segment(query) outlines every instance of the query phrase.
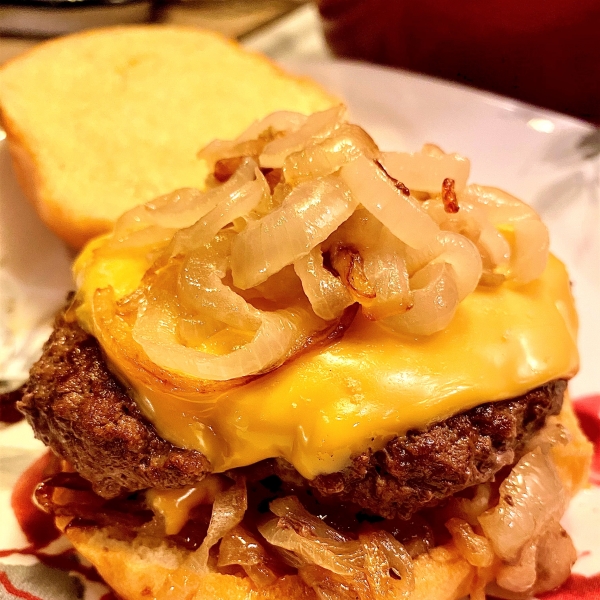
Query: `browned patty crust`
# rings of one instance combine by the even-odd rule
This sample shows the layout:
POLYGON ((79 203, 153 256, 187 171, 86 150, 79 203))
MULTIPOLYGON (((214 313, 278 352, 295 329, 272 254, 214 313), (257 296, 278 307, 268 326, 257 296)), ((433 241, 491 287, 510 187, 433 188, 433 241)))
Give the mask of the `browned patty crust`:
MULTIPOLYGON (((328 502, 352 502, 369 511, 387 518, 407 519, 422 508, 435 506, 444 499, 470 486, 490 481, 502 467, 514 464, 520 457, 525 446, 544 425, 548 416, 559 414, 567 384, 566 380, 554 380, 519 397, 509 400, 483 404, 430 426, 427 430, 411 430, 404 436, 394 438, 380 451, 373 452, 369 450, 353 458, 351 465, 340 472, 319 476, 308 483, 318 497, 328 502)), ((279 460, 277 473, 283 480, 299 480, 296 472, 279 460)))
MULTIPOLYGON (((98 494, 107 498, 150 487, 174 488, 192 484, 212 470, 209 461, 199 452, 177 447, 159 437, 154 428, 141 414, 136 404, 108 369, 97 341, 61 314, 39 360, 33 367, 19 406, 33 427, 37 437, 50 446, 92 484, 98 494)), ((565 380, 555 380, 514 399, 484 404, 435 424, 425 430, 411 431, 388 442, 382 450, 365 452, 353 459, 352 464, 341 472, 320 476, 311 481, 303 480, 296 471, 282 460, 265 461, 259 470, 262 474, 275 474, 285 481, 310 487, 317 496, 325 501, 350 502, 381 516, 407 518, 421 508, 434 505, 466 487, 488 481, 503 467, 516 461, 522 448, 545 423, 547 417, 560 411, 566 384, 565 380)))
POLYGON ((98 343, 75 322, 69 322, 62 314, 57 317, 54 330, 44 347, 42 356, 30 371, 30 378, 24 387, 22 398, 17 407, 25 414, 37 437, 73 466, 85 478, 91 482, 96 493, 106 498, 116 497, 122 493, 151 487, 174 488, 192 484, 211 471, 210 463, 204 455, 197 451, 179 448, 161 438, 150 423, 143 417, 136 404, 108 369, 98 343))

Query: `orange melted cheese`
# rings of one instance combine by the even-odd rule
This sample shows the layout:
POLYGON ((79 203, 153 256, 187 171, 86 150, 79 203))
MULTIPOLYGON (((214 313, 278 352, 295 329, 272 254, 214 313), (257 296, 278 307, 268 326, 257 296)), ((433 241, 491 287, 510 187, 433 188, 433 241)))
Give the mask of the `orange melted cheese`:
POLYGON ((146 498, 151 508, 155 514, 161 515, 164 523, 165 535, 174 535, 179 533, 189 518, 190 510, 200 504, 207 504, 212 505, 217 494, 227 487, 226 478, 219 475, 208 475, 204 479, 194 486, 187 486, 183 488, 163 490, 151 489, 146 492, 146 498))
MULTIPOLYGON (((342 339, 323 349, 312 351, 244 386, 212 396, 184 397, 153 392, 132 381, 128 382, 140 407, 162 436, 177 445, 202 451, 209 459, 217 473, 273 457, 284 457, 306 478, 343 469, 352 456, 368 448, 380 448, 393 437, 413 428, 420 428, 486 401, 495 401, 518 396, 550 380, 574 375, 578 367, 576 340, 577 320, 566 269, 559 260, 551 256, 542 278, 520 287, 507 283, 493 290, 479 288, 462 302, 451 324, 443 331, 428 337, 414 338, 399 336, 358 315, 342 339)), ((85 252, 76 265, 84 300, 78 314, 85 328, 88 321, 90 292, 109 283, 119 290, 134 290, 141 276, 131 258, 126 265, 116 257, 117 265, 95 264, 92 251, 85 252)))

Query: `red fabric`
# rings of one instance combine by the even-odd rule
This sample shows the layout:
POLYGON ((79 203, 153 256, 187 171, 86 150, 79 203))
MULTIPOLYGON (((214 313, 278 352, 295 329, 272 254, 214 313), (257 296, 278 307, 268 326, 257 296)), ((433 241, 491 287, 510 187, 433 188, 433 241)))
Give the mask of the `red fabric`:
POLYGON ((571 576, 559 590, 542 595, 539 600, 596 600, 600 599, 600 575, 596 575, 592 577, 585 577, 577 574, 571 576))

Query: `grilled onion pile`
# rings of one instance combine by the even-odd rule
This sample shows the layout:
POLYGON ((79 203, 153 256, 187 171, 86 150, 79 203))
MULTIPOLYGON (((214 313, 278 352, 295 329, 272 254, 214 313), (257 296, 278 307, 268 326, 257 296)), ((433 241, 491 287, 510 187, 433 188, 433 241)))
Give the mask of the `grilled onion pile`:
MULTIPOLYGON (((187 559, 187 567, 199 573, 209 572, 209 551, 219 540, 217 567, 240 565, 258 588, 269 587, 278 577, 270 567, 270 561, 281 561, 296 570, 304 582, 315 591, 319 600, 371 600, 409 597, 414 587, 414 561, 429 548, 424 539, 419 550, 411 553, 384 526, 364 524, 355 532, 343 533, 309 512, 295 496, 280 497, 270 502, 268 515, 258 525, 258 531, 252 535, 245 526, 244 515, 248 505, 244 480, 238 480, 233 486, 217 495, 207 535, 200 548, 187 559)), ((437 517, 450 534, 457 551, 468 563, 477 568, 478 580, 471 592, 471 598, 486 598, 486 591, 499 598, 522 599, 557 588, 568 576, 577 556, 572 541, 559 523, 568 503, 569 494, 559 476, 551 447, 568 444, 569 438, 564 429, 553 422, 538 436, 529 442, 521 458, 503 480, 477 485, 471 497, 454 496, 440 511, 437 517)), ((435 513, 425 513, 422 519, 432 518, 435 513)))
POLYGON ((359 307, 366 317, 399 334, 418 336, 435 334, 450 323, 459 303, 479 285, 525 284, 541 275, 548 256, 548 233, 533 209, 499 189, 467 184, 470 161, 430 145, 415 153, 382 153, 363 129, 345 121, 343 106, 308 116, 278 112, 253 125, 235 141, 214 141, 199 153, 215 171, 207 191, 182 189, 123 214, 104 252, 132 251, 144 255, 147 271, 138 290, 116 304, 106 290, 98 290, 93 307, 94 333, 108 349, 164 376, 204 382, 204 389, 217 389, 220 382, 242 382, 248 377, 272 370, 308 346, 344 332, 359 307))
MULTIPOLYGON (((164 586, 175 597, 183 597, 188 590, 180 574, 231 573, 230 567, 240 567, 258 591, 269 587, 287 574, 297 574, 319 600, 378 600, 410 597, 417 581, 419 560, 444 560, 444 548, 453 547, 477 571, 470 592, 471 599, 484 600, 487 593, 499 598, 522 600, 555 588, 566 579, 576 558, 576 552, 571 540, 559 523, 571 494, 560 478, 553 448, 569 444, 569 434, 551 417, 551 423, 523 449, 524 454, 503 478, 476 486, 472 494, 455 496, 433 511, 424 511, 418 518, 425 527, 411 532, 405 546, 402 523, 358 522, 351 528, 337 529, 327 522, 332 513, 322 506, 318 516, 309 512, 296 495, 281 496, 271 500, 265 510, 262 499, 240 475, 209 475, 201 504, 210 503, 210 519, 199 544, 193 549, 187 549, 179 568, 166 578, 164 586), (440 528, 446 529, 453 541, 438 548, 443 554, 436 555, 433 549, 440 528)), ((73 518, 69 527, 108 527, 120 538, 138 535, 150 546, 156 546, 168 539, 172 545, 176 537, 168 537, 163 513, 137 494, 114 500, 106 500, 93 494, 90 484, 75 473, 61 471, 36 489, 36 501, 41 508, 52 515, 73 518)), ((179 535, 180 540, 196 539, 193 529, 179 535)))

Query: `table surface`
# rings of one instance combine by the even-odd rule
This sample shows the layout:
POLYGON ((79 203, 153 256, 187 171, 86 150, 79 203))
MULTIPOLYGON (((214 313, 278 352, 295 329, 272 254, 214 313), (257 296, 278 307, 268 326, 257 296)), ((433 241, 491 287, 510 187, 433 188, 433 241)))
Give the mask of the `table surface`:
MULTIPOLYGON (((163 8, 156 11, 152 22, 159 23, 196 26, 217 31, 236 39, 253 49, 260 51, 277 60, 312 59, 327 58, 330 54, 324 40, 316 8, 304 0, 263 0, 248 2, 225 0, 193 0, 167 4, 163 8)), ((42 39, 2 35, 0 39, 0 64, 40 43, 42 39)), ((0 18, 3 12, 12 9, 0 6, 0 18)))

